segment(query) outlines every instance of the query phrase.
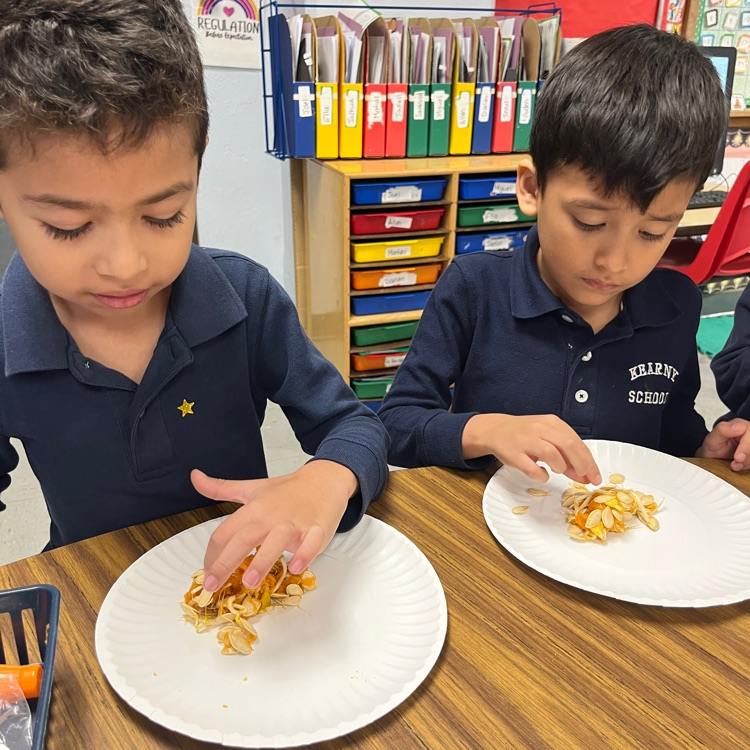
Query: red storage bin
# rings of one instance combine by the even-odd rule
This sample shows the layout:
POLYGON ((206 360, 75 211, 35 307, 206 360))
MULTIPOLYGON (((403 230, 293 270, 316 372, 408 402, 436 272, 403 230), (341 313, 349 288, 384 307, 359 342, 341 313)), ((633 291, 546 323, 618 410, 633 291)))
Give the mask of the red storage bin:
POLYGON ((387 212, 360 214, 352 214, 351 219, 351 231, 353 235, 425 231, 439 229, 445 210, 444 207, 426 210, 417 210, 401 212, 387 212))

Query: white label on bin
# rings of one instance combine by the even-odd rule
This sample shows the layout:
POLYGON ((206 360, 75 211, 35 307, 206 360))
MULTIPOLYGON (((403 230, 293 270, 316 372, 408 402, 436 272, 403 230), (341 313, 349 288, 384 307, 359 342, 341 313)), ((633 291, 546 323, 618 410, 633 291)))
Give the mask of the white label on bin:
POLYGON ((470 110, 471 94, 465 91, 460 93, 458 97, 456 97, 456 124, 458 129, 464 129, 469 127, 470 123, 469 116, 470 110))
POLYGON ((358 90, 350 90, 346 93, 345 100, 345 127, 349 128, 353 128, 357 127, 358 116, 359 94, 358 90))
POLYGON ((513 111, 513 97, 514 99, 513 91, 511 86, 503 86, 501 90, 501 102, 500 121, 504 123, 511 122, 513 111))
POLYGON ((423 121, 425 118, 425 113, 426 91, 418 91, 410 96, 410 100, 414 105, 412 111, 414 121, 423 121))
POLYGON ((387 189, 381 194, 381 203, 417 202, 421 200, 422 193, 422 189, 417 186, 411 185, 406 185, 402 186, 395 186, 387 189))
POLYGON ((493 93, 492 88, 488 86, 485 86, 480 89, 478 121, 482 123, 486 123, 489 122, 490 116, 491 104, 493 93))
POLYGON ((394 246, 392 247, 387 247, 385 251, 385 257, 390 258, 409 257, 412 253, 412 246, 394 246))
POLYGON ((485 238, 482 242, 482 246, 485 251, 489 251, 506 250, 510 249, 512 242, 512 237, 507 235, 500 235, 502 236, 490 237, 485 238))
POLYGON ((450 98, 448 93, 444 91, 436 91, 432 93, 431 98, 433 105, 433 119, 436 121, 441 121, 446 119, 446 110, 445 103, 450 98))
POLYGON ((407 353, 402 353, 404 354, 385 356, 385 367, 396 367, 403 363, 407 353))
POLYGON ((494 183, 490 194, 491 196, 506 195, 515 195, 516 191, 516 180, 507 182, 498 181, 494 183))
POLYGON ((312 104, 315 98, 310 86, 300 86, 297 94, 294 95, 294 99, 298 101, 298 113, 300 118, 308 118, 313 116, 312 104))
POLYGON ((413 222, 413 218, 408 216, 387 216, 385 220, 385 228, 394 228, 407 229, 411 228, 413 222))
POLYGON ((320 123, 324 126, 331 126, 333 119, 332 112, 333 88, 327 86, 322 88, 320 94, 320 123))
POLYGON ((377 286, 381 287, 410 286, 416 284, 417 280, 417 273, 405 271, 404 272, 392 273, 386 273, 379 281, 377 286))
POLYGON ((404 92, 397 92, 389 95, 389 98, 392 103, 392 122, 404 122, 404 115, 406 95, 404 92))
POLYGON ((519 113, 519 124, 526 125, 530 123, 532 114, 532 100, 533 92, 529 89, 524 89, 521 94, 521 101, 519 113))
POLYGON ((371 92, 366 98, 369 104, 368 109, 368 128, 377 123, 382 124, 384 123, 384 118, 382 100, 382 94, 379 92, 371 92))
POLYGON ((517 211, 513 208, 496 208, 494 209, 485 210, 482 217, 483 223, 496 223, 517 221, 518 219, 517 211))

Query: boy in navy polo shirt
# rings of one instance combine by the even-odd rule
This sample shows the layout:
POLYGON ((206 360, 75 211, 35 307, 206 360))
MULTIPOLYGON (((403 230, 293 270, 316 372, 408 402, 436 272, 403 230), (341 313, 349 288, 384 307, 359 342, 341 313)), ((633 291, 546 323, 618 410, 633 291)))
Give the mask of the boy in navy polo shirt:
POLYGON ((711 63, 690 42, 643 25, 611 30, 587 39, 564 57, 540 92, 531 138, 531 157, 517 168, 517 198, 522 212, 538 217, 523 250, 503 253, 478 253, 457 258, 450 264, 432 293, 411 346, 379 413, 392 439, 389 461, 404 466, 438 465, 482 469, 495 457, 540 482, 548 478, 539 460, 576 481, 601 482, 600 472, 582 438, 610 439, 638 444, 680 456, 732 457, 735 470, 750 465, 750 438, 742 419, 718 425, 709 435, 693 404, 700 384, 695 339, 701 304, 699 291, 687 277, 673 270, 655 269, 693 194, 710 173, 717 146, 726 133, 727 103, 711 63))
POLYGON ((302 570, 325 547, 335 531, 353 527, 387 478, 385 429, 305 336, 291 301, 265 269, 242 255, 191 246, 200 160, 206 143, 208 120, 202 70, 197 46, 179 0, 13 0, 0 13, 0 208, 18 248, 3 281, 0 302, 0 489, 7 488, 18 458, 8 438, 19 437, 42 487, 51 518, 51 547, 210 503, 206 498, 235 501, 241 505, 213 534, 205 556, 206 588, 214 591, 256 545, 263 544, 243 579, 253 588, 284 549, 295 552, 289 570, 302 570), (302 445, 315 459, 288 476, 268 480, 260 430, 268 399, 281 405, 302 445))

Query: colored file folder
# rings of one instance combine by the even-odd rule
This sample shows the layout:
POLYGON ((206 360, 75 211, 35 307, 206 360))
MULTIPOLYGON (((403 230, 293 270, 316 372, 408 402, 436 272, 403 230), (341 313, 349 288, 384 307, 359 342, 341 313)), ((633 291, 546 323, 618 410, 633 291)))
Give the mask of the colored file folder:
POLYGON ((363 155, 366 158, 379 158, 385 156, 386 121, 388 48, 388 32, 384 19, 378 18, 369 25, 365 31, 364 98, 363 155))
POLYGON ((408 78, 408 117, 406 147, 406 154, 410 157, 425 157, 428 152, 430 93, 429 79, 431 67, 432 37, 429 22, 424 18, 408 19, 409 39, 408 78))
POLYGON ((453 96, 449 142, 449 154, 469 154, 471 150, 476 82, 477 33, 474 22, 469 18, 454 21, 456 49, 453 74, 452 91, 453 96))
POLYGON ((341 55, 342 41, 338 21, 333 15, 313 19, 315 28, 316 50, 315 60, 317 65, 316 80, 316 157, 323 159, 334 159, 339 157, 339 107, 338 94, 341 71, 341 55))
POLYGON ((444 19, 430 19, 433 37, 432 48, 429 122, 428 155, 435 156, 443 156, 449 153, 451 110, 452 77, 454 54, 454 33, 451 21, 444 19))
POLYGON ((492 149, 492 137, 494 109, 496 94, 496 85, 498 73, 498 62, 501 46, 501 40, 497 21, 493 18, 484 18, 476 21, 478 42, 477 53, 477 69, 474 111, 474 118, 471 153, 490 153, 492 149))
POLYGON ((523 23, 523 18, 519 17, 504 18, 500 23, 501 35, 502 39, 497 84, 491 148, 493 153, 508 153, 512 151, 515 129, 517 82, 521 47, 521 31, 523 23))
POLYGON ((408 108, 408 88, 407 84, 408 68, 408 41, 405 37, 405 30, 404 21, 394 19, 387 22, 388 30, 387 101, 386 112, 385 157, 402 157, 406 155, 406 147, 408 108))
POLYGON ((516 119, 513 143, 513 151, 527 151, 529 147, 529 142, 537 92, 541 46, 539 28, 535 19, 529 17, 524 20, 522 30, 521 63, 517 88, 516 119))
POLYGON ((358 159, 362 157, 363 130, 363 104, 364 98, 363 75, 363 44, 364 28, 359 22, 360 18, 351 16, 343 10, 338 13, 342 32, 343 45, 342 64, 343 72, 340 89, 339 154, 341 158, 349 158, 358 159))

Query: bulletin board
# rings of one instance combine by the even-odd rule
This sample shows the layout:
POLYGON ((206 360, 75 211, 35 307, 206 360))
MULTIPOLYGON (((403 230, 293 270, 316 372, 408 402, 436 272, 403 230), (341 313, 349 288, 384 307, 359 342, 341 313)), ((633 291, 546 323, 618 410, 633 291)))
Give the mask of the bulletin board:
MULTIPOLYGON (((562 37, 567 38, 584 38, 613 27, 638 23, 647 23, 655 26, 659 0, 630 0, 626 2, 612 2, 605 0, 556 0, 555 4, 562 9, 562 37)), ((495 0, 495 6, 498 11, 505 9, 525 9, 542 4, 537 0, 533 1, 521 0, 495 0)))
POLYGON ((700 0, 700 4, 695 37, 696 42, 703 46, 734 46, 738 51, 735 70, 732 99, 732 111, 739 111, 750 109, 750 0, 700 0))

